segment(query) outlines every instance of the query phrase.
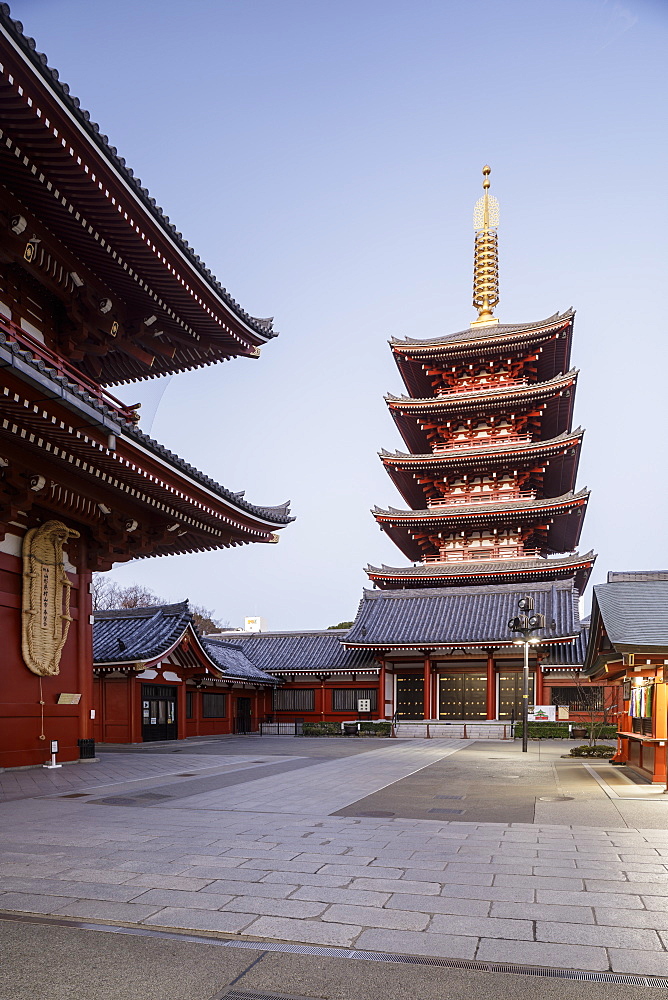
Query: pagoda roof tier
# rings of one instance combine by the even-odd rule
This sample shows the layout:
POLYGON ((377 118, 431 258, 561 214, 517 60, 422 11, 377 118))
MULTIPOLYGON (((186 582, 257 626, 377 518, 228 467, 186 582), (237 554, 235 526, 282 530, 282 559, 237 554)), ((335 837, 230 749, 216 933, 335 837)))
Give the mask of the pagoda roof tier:
POLYGON ((0 321, 0 362, 4 375, 4 387, 0 392, 4 420, 0 420, 0 456, 7 462, 0 488, 0 521, 11 520, 35 504, 87 526, 96 542, 88 548, 98 561, 90 568, 107 569, 115 562, 152 555, 201 551, 248 543, 278 541, 274 532, 292 521, 288 505, 260 506, 248 502, 242 493, 225 488, 139 430, 129 417, 128 411, 111 396, 79 379, 40 343, 28 350, 28 339, 0 321), (38 486, 29 486, 32 473, 38 486))
POLYGON ((509 350, 515 352, 543 346, 539 358, 539 374, 542 379, 548 379, 560 371, 567 370, 569 365, 574 315, 574 310, 570 309, 562 314, 557 313, 545 320, 522 324, 491 324, 486 327, 471 327, 463 331, 431 339, 392 338, 389 342, 406 387, 412 395, 426 395, 431 389, 431 380, 423 366, 441 359, 448 363, 458 360, 477 360, 481 357, 497 356, 509 350))
POLYGON ((493 560, 468 560, 460 562, 425 563, 408 567, 366 566, 366 572, 376 586, 384 590, 394 589, 476 585, 499 583, 545 581, 573 577, 578 591, 583 592, 592 570, 596 555, 591 551, 583 555, 575 554, 549 558, 540 557, 493 560))
POLYGON ((478 417, 499 412, 522 412, 544 406, 540 422, 543 439, 547 441, 569 430, 572 419, 578 370, 574 369, 545 382, 512 385, 497 389, 480 392, 448 392, 438 396, 415 399, 411 397, 388 394, 385 399, 405 443, 412 452, 425 453, 430 446, 426 431, 423 427, 424 423, 436 424, 470 416, 478 417))
POLYGON ((9 249, 23 267, 22 250, 33 235, 39 239, 35 265, 60 287, 61 298, 94 307, 108 297, 113 307, 92 331, 91 353, 77 359, 83 370, 103 384, 120 383, 199 367, 234 356, 258 356, 260 346, 275 336, 271 320, 251 317, 232 297, 207 268, 91 118, 37 49, 34 40, 24 35, 21 23, 10 18, 8 6, 0 4, 0 125, 2 132, 0 163, 6 195, 17 201, 17 213, 28 221, 19 248, 12 245, 21 238, 3 224, 3 249, 9 249), (35 218, 22 206, 31 206, 35 218))
POLYGON ((447 475, 484 473, 505 467, 524 468, 538 465, 545 468, 543 475, 543 493, 547 495, 563 495, 574 488, 581 445, 584 431, 579 428, 546 441, 511 442, 494 447, 456 448, 442 453, 415 454, 382 450, 379 455, 389 475, 409 505, 419 507, 424 501, 424 488, 417 480, 427 475, 439 479, 447 475))
POLYGON ((572 579, 532 584, 526 588, 511 584, 492 586, 443 587, 426 590, 410 590, 364 591, 353 627, 341 641, 349 648, 369 648, 375 650, 412 649, 511 648, 516 636, 508 630, 508 621, 517 614, 517 600, 527 595, 534 598, 536 612, 545 615, 546 628, 539 633, 542 646, 576 639, 580 630, 578 614, 578 592, 572 579))
POLYGON ((560 497, 536 500, 519 499, 505 502, 466 504, 412 511, 376 508, 371 510, 380 526, 410 560, 419 561, 425 553, 416 540, 416 535, 427 535, 441 531, 478 530, 520 524, 525 527, 544 525, 547 539, 547 548, 555 552, 569 552, 574 550, 578 542, 589 493, 584 489, 576 493, 569 493, 560 497))

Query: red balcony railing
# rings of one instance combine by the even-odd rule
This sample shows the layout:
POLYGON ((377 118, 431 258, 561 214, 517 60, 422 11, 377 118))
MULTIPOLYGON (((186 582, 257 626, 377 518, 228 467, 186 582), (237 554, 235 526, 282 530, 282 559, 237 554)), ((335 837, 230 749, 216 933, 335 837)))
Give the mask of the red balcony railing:
POLYGON ((510 388, 521 388, 526 387, 529 383, 526 379, 499 378, 476 381, 474 380, 458 382, 454 386, 438 390, 438 396, 471 392, 478 392, 491 391, 510 388))
POLYGON ((520 546, 502 546, 498 545, 482 547, 474 549, 458 549, 435 555, 424 555, 423 560, 424 564, 461 562, 465 561, 502 560, 508 559, 531 558, 539 556, 541 552, 537 549, 527 549, 520 546))
POLYGON ((531 435, 527 433, 523 434, 488 435, 460 440, 451 440, 447 442, 439 442, 432 445, 432 450, 433 454, 442 454, 461 449, 468 449, 485 447, 490 446, 502 446, 506 444, 527 443, 532 440, 531 435))
POLYGON ((122 420, 134 423, 138 422, 138 415, 135 409, 126 405, 60 356, 5 316, 0 313, 0 331, 6 336, 8 341, 16 343, 22 348, 30 352, 35 358, 40 359, 56 371, 58 375, 64 377, 94 397, 101 403, 115 411, 122 420))
POLYGON ((536 491, 522 491, 517 489, 495 490, 465 493, 428 499, 427 508, 446 508, 451 506, 469 504, 478 504, 509 501, 514 500, 532 500, 536 498, 536 491))

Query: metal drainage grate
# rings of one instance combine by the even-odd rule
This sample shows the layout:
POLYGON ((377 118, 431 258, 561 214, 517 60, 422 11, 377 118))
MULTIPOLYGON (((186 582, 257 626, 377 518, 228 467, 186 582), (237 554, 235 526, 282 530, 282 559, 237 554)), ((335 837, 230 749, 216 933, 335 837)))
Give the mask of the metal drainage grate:
POLYGON ((432 798, 436 799, 461 800, 465 799, 463 795, 437 795, 432 798))
POLYGON ((465 811, 462 809, 445 808, 437 807, 429 809, 429 813, 450 814, 461 814, 465 811))
POLYGON ((539 801, 552 802, 572 801, 575 798, 571 796, 560 796, 556 795, 554 796, 542 796, 538 797, 539 801))
POLYGON ((585 982, 636 985, 657 988, 668 988, 668 979, 659 977, 607 972, 590 972, 544 967, 536 967, 496 963, 479 962, 474 960, 465 960, 430 958, 423 956, 415 956, 356 951, 350 951, 349 957, 355 959, 402 964, 413 964, 435 966, 443 968, 507 974, 585 982))
MULTIPOLYGON (((308 955, 397 964, 430 966, 449 969, 467 970, 483 973, 500 973, 539 978, 639 986, 668 989, 668 978, 650 975, 607 972, 591 972, 536 966, 521 965, 376 952, 337 947, 253 940, 214 938, 202 933, 185 933, 173 931, 96 923, 92 921, 77 921, 64 917, 35 915, 12 911, 0 911, 0 921, 7 921, 76 927, 80 929, 210 945, 210 946, 264 952, 308 955)), ((225 995, 224 1000, 258 1000, 314 1000, 312 998, 278 994, 266 994, 244 991, 233 991, 225 995)))

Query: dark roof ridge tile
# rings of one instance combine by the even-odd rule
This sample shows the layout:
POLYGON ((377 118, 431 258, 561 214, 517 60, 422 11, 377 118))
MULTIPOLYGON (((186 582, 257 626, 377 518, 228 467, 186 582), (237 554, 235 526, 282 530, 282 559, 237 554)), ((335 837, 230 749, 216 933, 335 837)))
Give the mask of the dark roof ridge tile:
POLYGON ((545 320, 520 324, 491 324, 487 327, 472 327, 450 334, 443 335, 435 338, 424 339, 407 337, 403 338, 393 337, 389 340, 390 345, 397 346, 437 347, 441 345, 445 346, 462 341, 491 338, 495 335, 529 332, 539 332, 547 327, 568 321, 575 315, 575 310, 571 307, 563 313, 556 312, 545 320))
POLYGON ((508 573, 536 567, 553 568, 567 567, 574 563, 595 560, 596 554, 591 550, 581 555, 576 553, 550 557, 535 557, 495 560, 491 559, 469 560, 465 562, 423 563, 401 567, 394 567, 383 563, 378 567, 368 564, 364 572, 377 573, 387 572, 406 575, 422 575, 426 576, 482 574, 486 570, 490 572, 499 568, 505 569, 508 573))
POLYGON ((451 452, 435 453, 431 452, 423 453, 402 452, 397 450, 393 451, 381 448, 378 454, 381 458, 424 460, 458 459, 492 454, 509 450, 516 451, 542 450, 563 443, 576 437, 582 437, 586 431, 580 426, 570 431, 565 431, 553 438, 542 441, 516 442, 501 442, 495 446, 483 445, 479 448, 455 449, 451 452))
POLYGON ((511 512, 515 510, 539 509, 543 507, 575 500, 579 500, 589 496, 591 491, 586 487, 576 492, 570 492, 557 497, 548 497, 535 500, 511 500, 502 502, 474 504, 456 504, 451 506, 435 507, 423 509, 402 509, 391 507, 384 509, 376 506, 372 509, 372 513, 399 515, 410 519, 411 515, 437 517, 445 514, 449 516, 454 513, 464 513, 463 507, 468 515, 475 513, 511 512))
POLYGON ((185 601, 172 604, 164 604, 127 608, 94 611, 94 619, 127 618, 149 618, 159 614, 167 616, 188 613, 192 618, 192 614, 189 609, 189 603, 187 599, 185 601))
POLYGON ((529 395, 529 390, 537 391, 557 385, 561 381, 578 376, 580 369, 572 368, 565 372, 561 372, 549 379, 539 382, 524 384, 515 384, 511 382, 497 388, 477 391, 463 391, 459 392, 449 391, 438 395, 427 397, 415 397, 407 394, 395 395, 388 392, 384 397, 385 401, 408 402, 419 404, 431 404, 442 403, 457 399, 457 401, 489 397, 494 398, 498 396, 509 395, 519 392, 529 395))
POLYGON ((425 589, 408 588, 404 590, 389 590, 363 589, 362 603, 367 600, 436 599, 446 597, 458 597, 469 594, 480 595, 501 592, 515 592, 526 593, 547 591, 554 587, 558 590, 573 590, 573 581, 571 577, 561 580, 532 582, 528 584, 512 583, 504 584, 445 587, 437 587, 425 589))

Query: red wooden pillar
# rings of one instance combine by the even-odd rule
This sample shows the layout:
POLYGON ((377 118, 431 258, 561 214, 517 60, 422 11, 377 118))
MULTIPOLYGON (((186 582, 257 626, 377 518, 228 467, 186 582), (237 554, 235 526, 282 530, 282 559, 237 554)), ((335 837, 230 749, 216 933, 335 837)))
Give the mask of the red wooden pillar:
POLYGON ((201 709, 201 698, 199 688, 196 686, 191 689, 192 718, 191 721, 193 735, 197 736, 201 735, 200 731, 201 709))
POLYGON ((82 533, 79 539, 78 555, 77 634, 78 674, 78 689, 82 696, 79 705, 79 737, 83 739, 91 738, 92 732, 91 709, 93 705, 93 671, 92 626, 90 620, 92 609, 92 598, 89 586, 92 580, 92 573, 87 568, 87 552, 86 541, 82 533))
POLYGON ((383 657, 381 661, 379 675, 378 686, 378 715, 379 719, 384 720, 386 717, 385 690, 386 684, 386 674, 385 661, 383 657))
POLYGON ((543 686, 543 673, 541 669, 540 662, 537 662, 536 666, 535 683, 535 704, 540 705, 544 704, 543 699, 544 695, 543 686))
POLYGON ((142 681, 132 673, 128 673, 127 678, 127 687, 128 721, 129 741, 132 743, 142 742, 142 702, 141 695, 142 681))
POLYGON ((183 679, 176 689, 177 699, 177 739, 185 739, 187 736, 186 713, 186 688, 185 679, 183 679))
POLYGON ((325 718, 325 704, 326 692, 325 685, 326 681, 324 677, 321 679, 320 698, 320 710, 321 718, 324 722, 325 718))
POLYGON ((431 719, 431 662, 429 653, 427 652, 424 659, 424 711, 423 713, 425 721, 431 719))
POLYGON ((496 701, 496 681, 495 666, 493 650, 487 650, 487 659, 486 678, 487 682, 486 701, 486 712, 488 721, 496 719, 497 710, 496 701))

